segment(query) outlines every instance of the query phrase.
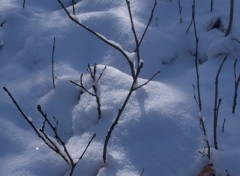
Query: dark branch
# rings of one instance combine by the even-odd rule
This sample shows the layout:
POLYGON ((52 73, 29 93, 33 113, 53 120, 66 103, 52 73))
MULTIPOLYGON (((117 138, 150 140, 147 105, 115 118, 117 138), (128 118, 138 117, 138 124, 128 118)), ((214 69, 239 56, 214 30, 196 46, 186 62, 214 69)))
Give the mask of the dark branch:
POLYGON ((66 13, 67 15, 70 19, 71 20, 78 25, 87 31, 92 34, 105 43, 118 51, 125 57, 130 67, 132 75, 134 75, 134 73, 133 64, 128 56, 125 52, 120 45, 116 44, 109 40, 105 37, 96 32, 84 25, 75 18, 72 16, 71 15, 61 1, 62 0, 57 0, 58 2, 66 13))
POLYGON ((96 136, 96 134, 94 134, 89 142, 85 148, 83 152, 78 161, 80 161, 83 157, 88 148, 93 140, 96 136))
POLYGON ((145 29, 141 38, 138 45, 139 48, 146 34, 146 32, 147 32, 150 25, 152 21, 154 12, 156 8, 157 4, 157 0, 155 0, 154 6, 153 6, 149 20, 145 29))
POLYGON ((55 44, 56 38, 54 37, 53 45, 52 50, 52 78, 53 88, 55 88, 55 81, 54 68, 54 60, 55 48, 55 44))
POLYGON ((223 66, 228 57, 229 56, 225 56, 218 70, 215 80, 215 91, 214 108, 214 112, 213 123, 214 143, 214 147, 217 151, 218 149, 217 132, 218 116, 219 109, 221 102, 221 101, 218 97, 219 76, 221 72, 223 66))
POLYGON ((159 74, 160 74, 160 71, 159 71, 155 73, 149 80, 142 84, 134 88, 134 91, 146 85, 151 81, 159 74))

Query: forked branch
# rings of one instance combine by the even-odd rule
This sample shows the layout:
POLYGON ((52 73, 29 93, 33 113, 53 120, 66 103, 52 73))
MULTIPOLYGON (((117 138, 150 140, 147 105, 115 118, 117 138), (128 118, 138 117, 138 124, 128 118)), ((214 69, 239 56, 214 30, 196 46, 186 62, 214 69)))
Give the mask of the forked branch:
POLYGON ((86 92, 90 95, 94 97, 95 97, 97 105, 98 117, 99 121, 102 117, 101 108, 100 89, 99 82, 103 74, 107 67, 106 65, 101 72, 97 78, 97 65, 96 63, 92 69, 89 64, 88 67, 88 71, 92 80, 92 86, 93 92, 91 92, 84 86, 83 81, 83 74, 81 74, 80 79, 80 84, 77 83, 71 80, 69 81, 80 88, 82 92, 86 92))
MULTIPOLYGON (((127 52, 118 44, 117 43, 110 40, 84 25, 69 13, 69 12, 60 0, 57 0, 68 16, 71 20, 81 27, 89 32, 108 45, 115 49, 122 54, 127 61, 131 71, 131 75, 133 80, 129 91, 126 98, 118 112, 116 117, 107 133, 107 135, 105 139, 103 153, 103 159, 104 163, 106 162, 107 154, 107 148, 110 137, 116 126, 133 92, 138 89, 149 83, 159 72, 158 72, 150 78, 150 80, 139 86, 138 85, 138 78, 140 74, 143 67, 143 62, 141 59, 140 52, 139 48, 145 36, 153 17, 153 14, 156 8, 157 2, 157 0, 154 0, 154 4, 152 9, 151 14, 145 29, 140 39, 137 36, 131 9, 130 1, 126 0, 126 3, 128 10, 131 26, 132 31, 135 42, 135 49, 133 53, 131 53, 137 56, 133 59, 131 54, 131 57, 128 52, 127 52), (137 64, 135 64, 135 60, 136 58, 137 64)), ((93 76, 95 71, 93 70, 89 70, 91 75, 93 76)), ((80 82, 79 86, 83 88, 85 90, 84 86, 82 85, 80 80, 80 82)), ((70 81, 76 85, 79 85, 77 84, 72 81, 70 81)), ((91 93, 91 95, 95 95, 95 93, 91 93)))
POLYGON ((217 151, 218 149, 217 131, 218 119, 219 112, 219 108, 221 103, 221 99, 217 97, 219 97, 219 89, 218 91, 219 85, 219 77, 224 64, 226 61, 228 57, 229 56, 225 56, 218 70, 215 80, 215 93, 214 106, 214 110, 213 125, 214 141, 214 147, 217 151))
POLYGON ((92 141, 96 135, 97 134, 94 134, 85 148, 82 154, 78 159, 77 161, 74 161, 73 157, 71 156, 67 147, 65 143, 60 136, 58 132, 58 121, 54 118, 56 125, 53 125, 51 121, 49 119, 46 113, 44 113, 40 105, 37 106, 37 108, 44 120, 43 121, 42 127, 39 129, 33 124, 32 119, 25 114, 15 99, 5 86, 4 88, 3 86, 4 91, 7 92, 8 96, 9 96, 20 113, 27 122, 35 132, 38 136, 45 144, 62 158, 70 167, 70 169, 69 176, 72 176, 75 168, 77 164, 82 158, 92 141), (46 125, 48 126, 53 133, 54 134, 54 138, 48 135, 46 131, 45 132, 46 125))

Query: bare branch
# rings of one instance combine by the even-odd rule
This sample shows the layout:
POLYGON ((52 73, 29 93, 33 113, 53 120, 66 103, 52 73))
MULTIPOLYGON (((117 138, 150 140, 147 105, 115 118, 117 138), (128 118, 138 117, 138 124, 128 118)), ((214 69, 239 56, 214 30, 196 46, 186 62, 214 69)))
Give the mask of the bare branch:
MULTIPOLYGON (((55 152, 61 156, 65 161, 68 164, 70 164, 68 159, 61 153, 58 147, 48 136, 44 131, 44 127, 41 128, 43 129, 38 130, 34 124, 32 123, 32 119, 31 119, 26 115, 18 104, 17 102, 11 94, 6 87, 3 87, 4 91, 6 91, 9 96, 20 113, 23 117, 28 123, 32 128, 41 140, 50 148, 55 152)), ((45 124, 47 122, 44 122, 44 126, 45 124)))
POLYGON ((146 85, 151 81, 159 74, 160 74, 160 71, 159 71, 155 73, 149 80, 142 84, 134 88, 134 91, 146 85))
POLYGON ((211 0, 211 12, 213 12, 213 0, 211 0))
POLYGON ((199 108, 199 103, 197 99, 196 93, 196 89, 195 84, 193 84, 194 94, 194 99, 196 102, 199 108))
POLYGON ((183 22, 182 18, 183 20, 182 15, 182 11, 183 7, 181 6, 181 2, 182 1, 178 0, 178 4, 179 14, 179 20, 181 24, 183 22))
POLYGON ((225 124, 226 120, 225 117, 222 125, 222 133, 224 133, 225 129, 225 124))
POLYGON ((238 59, 236 59, 234 63, 234 93, 233 100, 232 113, 235 114, 236 110, 237 101, 238 93, 238 89, 240 81, 240 72, 237 77, 237 71, 236 66, 237 68, 237 63, 238 59))
POLYGON ((6 93, 7 91, 8 96, 10 97, 14 104, 17 108, 20 113, 23 117, 33 129, 37 134, 40 138, 41 136, 39 133, 39 132, 32 122, 32 119, 26 115, 18 104, 17 102, 6 87, 3 87, 3 89, 6 93))
POLYGON ((54 37, 53 45, 52 50, 52 80, 54 90, 55 88, 55 81, 54 68, 54 60, 55 48, 55 44, 56 38, 54 37))
POLYGON ((95 94, 89 91, 82 85, 77 83, 72 80, 70 80, 71 83, 79 87, 89 94, 93 96, 97 96, 95 94))
POLYGON ((229 56, 225 56, 218 70, 215 80, 215 91, 214 108, 213 124, 214 140, 214 146, 217 151, 218 149, 217 132, 218 116, 219 109, 221 102, 220 98, 219 100, 218 97, 218 90, 219 76, 221 72, 223 66, 228 57, 229 56))
MULTIPOLYGON (((108 142, 115 127, 117 125, 120 118, 133 92, 136 90, 134 86, 136 85, 138 77, 143 67, 143 63, 140 58, 140 54, 139 47, 142 42, 145 35, 152 20, 154 11, 156 6, 157 0, 155 0, 154 6, 153 7, 152 12, 145 30, 139 42, 133 21, 131 9, 129 0, 126 0, 127 5, 129 14, 129 16, 131 23, 132 30, 134 37, 136 45, 135 54, 136 52, 138 63, 136 67, 135 67, 134 63, 127 52, 118 44, 110 40, 89 28, 83 24, 70 14, 69 12, 60 0, 57 0, 69 18, 75 23, 87 31, 92 34, 105 43, 115 49, 123 55, 127 61, 131 71, 131 73, 133 80, 131 86, 131 87, 126 98, 118 112, 117 116, 111 126, 109 130, 105 139, 103 153, 103 160, 105 164, 106 160, 108 142)), ((96 66, 93 71, 89 66, 88 70, 91 76, 95 83, 96 75, 96 71, 95 73, 96 66)), ((93 88, 94 92, 89 95, 95 96, 99 107, 100 103, 99 104, 98 101, 97 88, 95 84, 94 83, 93 88)), ((81 74, 80 80, 80 84, 78 84, 72 81, 71 82, 84 90, 89 93, 83 85, 82 80, 82 76, 81 74)), ((142 85, 138 87, 137 88, 137 89, 145 85, 157 75, 154 75, 151 79, 142 85)), ((99 79, 101 78, 102 74, 100 74, 99 79)), ((102 72, 103 73, 104 69, 102 72)))
POLYGON ((57 131, 57 128, 53 126, 51 122, 49 120, 47 116, 47 114, 45 114, 42 110, 41 106, 39 105, 38 104, 37 108, 40 113, 43 117, 46 122, 50 127, 51 129, 54 133, 54 135, 57 141, 59 141, 62 146, 63 146, 64 150, 64 151, 66 154, 68 158, 68 159, 71 163, 72 166, 74 163, 72 158, 69 153, 68 149, 66 147, 65 142, 63 142, 63 141, 59 135, 57 131))
POLYGON ((128 63, 130 67, 132 75, 134 75, 133 62, 132 64, 131 60, 124 50, 123 50, 121 46, 116 44, 110 40, 89 28, 80 22, 75 18, 72 16, 71 15, 61 1, 62 0, 57 0, 58 2, 66 13, 69 18, 75 23, 87 31, 92 34, 105 43, 118 51, 124 56, 128 63))
POLYGON ((145 172, 144 167, 141 173, 141 176, 145 175, 144 174, 144 170, 145 172))
POLYGON ((131 9, 130 5, 130 1, 128 0, 126 0, 126 3, 128 8, 129 16, 131 24, 132 31, 134 36, 135 42, 136 47, 138 48, 139 44, 138 38, 136 32, 133 20, 131 9))
POLYGON ((106 65, 100 74, 98 80, 100 80, 103 74, 107 67, 106 65))
POLYGON ((93 140, 96 136, 96 134, 94 134, 85 148, 82 154, 78 160, 79 161, 82 159, 85 153, 93 140))
POLYGON ((97 77, 96 73, 97 75, 97 65, 96 63, 92 69, 88 63, 88 69, 87 69, 91 77, 92 81, 92 88, 94 93, 90 92, 83 84, 83 74, 81 74, 80 79, 80 84, 77 83, 71 80, 70 81, 70 82, 79 87, 90 95, 94 97, 95 97, 97 105, 98 115, 98 119, 100 120, 102 116, 101 109, 101 104, 99 94, 98 92, 101 90, 98 90, 99 86, 95 84, 98 84, 98 82, 101 78, 103 73, 106 68, 106 65, 100 74, 97 80, 96 76, 97 77))
POLYGON ((23 8, 25 8, 25 0, 23 0, 23 8))
MULTIPOLYGON (((138 45, 139 48, 145 36, 146 32, 147 32, 150 25, 152 21, 154 12, 156 8, 157 4, 157 0, 155 0, 154 5, 152 9, 151 14, 146 27, 141 38, 138 45)), ((136 49, 135 50, 136 52, 136 49)))
POLYGON ((131 87, 123 103, 116 116, 116 117, 107 133, 104 144, 103 151, 103 160, 105 164, 107 157, 107 151, 108 143, 113 132, 115 128, 118 123, 121 116, 128 102, 131 97, 132 93, 139 88, 149 83, 159 72, 158 72, 151 78, 148 81, 141 85, 137 87, 136 86, 136 82, 137 84, 138 77, 143 67, 143 63, 141 59, 140 58, 140 54, 139 47, 144 37, 150 23, 152 19, 152 16, 156 6, 156 0, 155 1, 154 8, 153 8, 151 16, 149 20, 149 23, 146 28, 140 41, 139 43, 134 25, 131 11, 130 4, 129 0, 126 0, 126 1, 128 8, 129 16, 131 23, 132 30, 134 37, 136 45, 135 53, 136 53, 138 62, 136 68, 133 62, 130 66, 130 69, 131 67, 133 81, 132 82, 131 87))
POLYGON ((230 12, 229 17, 229 21, 228 26, 226 31, 225 36, 228 36, 230 34, 232 27, 234 15, 234 0, 230 0, 230 10, 229 14, 230 12))
POLYGON ((72 5, 73 11, 73 15, 75 15, 75 0, 72 0, 72 5))
POLYGON ((204 140, 207 146, 207 156, 209 160, 211 156, 211 150, 210 145, 208 139, 207 133, 204 120, 202 114, 202 103, 201 96, 200 83, 200 79, 198 63, 198 54, 199 40, 197 32, 196 22, 195 15, 195 0, 193 0, 192 9, 192 18, 189 26, 186 32, 190 29, 191 25, 193 24, 195 40, 195 67, 196 71, 197 87, 193 84, 194 94, 194 98, 198 106, 199 111, 199 115, 200 127, 202 129, 204 137, 204 140), (197 95, 196 93, 197 90, 197 95))
POLYGON ((230 40, 237 41, 235 42, 240 43, 240 40, 236 39, 237 38, 233 38, 230 40))

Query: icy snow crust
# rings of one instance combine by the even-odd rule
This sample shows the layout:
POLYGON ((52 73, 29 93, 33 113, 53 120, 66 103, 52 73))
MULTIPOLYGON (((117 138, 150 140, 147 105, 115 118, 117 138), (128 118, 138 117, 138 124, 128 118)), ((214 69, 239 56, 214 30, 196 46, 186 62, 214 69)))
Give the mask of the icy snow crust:
MULTIPOLYGON (((126 60, 117 52, 71 22, 55 0, 27 0, 25 9, 22 8, 22 2, 14 0, 0 0, 0 24, 6 20, 0 28, 0 87, 6 86, 12 93, 26 113, 37 127, 42 127, 42 118, 35 108, 39 103, 50 118, 54 116, 59 121, 58 130, 74 159, 79 158, 92 135, 97 134, 83 158, 76 167, 74 175, 95 176, 139 176, 144 169, 144 176, 192 176, 198 174, 207 161, 199 152, 204 150, 203 134, 199 128, 198 109, 193 97, 192 85, 195 81, 194 54, 195 49, 193 28, 187 33, 185 32, 191 20, 191 0, 182 1, 183 11, 183 23, 179 24, 178 1, 159 0, 152 23, 140 49, 144 65, 138 84, 145 83, 156 71, 161 70, 161 74, 147 85, 134 92, 110 139, 106 164, 103 164, 102 157, 103 144, 108 130, 124 100, 130 88, 132 80, 126 60), (87 70, 87 63, 93 66, 96 62, 98 76, 107 64, 107 67, 98 83, 102 114, 102 119, 98 121, 96 99, 86 92, 80 95, 80 88, 69 82, 72 80, 79 84, 81 74, 83 74, 83 84, 91 93, 93 83, 87 70), (53 40, 56 36, 55 64, 56 88, 52 89, 51 70, 51 59, 53 40)), ((239 56, 240 44, 231 38, 239 39, 239 24, 235 23, 230 37, 224 37, 224 31, 227 27, 229 2, 225 0, 219 0, 215 2, 214 12, 210 13, 209 1, 200 1, 196 2, 198 32, 200 37, 199 50, 199 57, 204 63, 199 66, 200 72, 204 117, 211 146, 213 146, 212 133, 214 91, 214 80, 223 54, 230 54, 220 76, 219 95, 223 100, 221 105, 218 130, 220 150, 212 150, 212 159, 217 175, 226 175, 226 168, 230 175, 238 175, 240 171, 238 164, 240 160, 240 138, 238 134, 240 125, 238 104, 236 115, 231 115, 231 109, 233 93, 233 61, 239 56), (216 18, 221 18, 223 25, 222 29, 215 29, 209 30, 209 26, 216 18), (226 117, 225 132, 221 132, 222 122, 226 117)), ((1 175, 8 176, 18 175, 31 176, 66 176, 70 167, 41 141, 21 116, 5 93, 2 89, 0 93, 0 165, 1 175)), ((105 38, 121 47, 133 59, 134 42, 125 1, 114 0, 110 1, 94 0, 95 1, 79 0, 76 4, 76 17, 80 21, 93 29, 105 38)), ((148 0, 131 0, 132 11, 138 36, 140 37, 148 20, 153 3, 148 0)), ((71 12, 71 0, 63 0, 65 4, 71 12)), ((236 10, 235 14, 239 14, 240 3, 235 1, 236 10)), ((237 68, 239 73, 240 64, 238 63, 237 68)))

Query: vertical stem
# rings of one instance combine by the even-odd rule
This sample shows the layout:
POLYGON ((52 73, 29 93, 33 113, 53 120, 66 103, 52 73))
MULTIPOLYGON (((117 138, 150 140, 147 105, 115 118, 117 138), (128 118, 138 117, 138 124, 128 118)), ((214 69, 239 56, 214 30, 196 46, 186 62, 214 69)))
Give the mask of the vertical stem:
POLYGON ((211 0, 211 12, 213 12, 213 0, 211 0))
POLYGON ((237 63, 238 60, 236 59, 234 63, 234 92, 233 103, 232 110, 232 114, 235 114, 236 110, 237 101, 238 93, 238 89, 240 81, 240 72, 237 78, 237 71, 236 67, 237 63))
POLYGON ((179 20, 181 24, 182 22, 182 11, 181 0, 178 0, 178 4, 179 12, 179 20))
POLYGON ((226 120, 225 117, 222 125, 222 133, 224 133, 225 128, 225 124, 226 120))
POLYGON ((217 132, 218 116, 219 108, 221 101, 222 100, 218 98, 218 90, 219 80, 219 76, 221 72, 222 68, 224 64, 227 59, 227 57, 226 55, 222 62, 216 76, 215 81, 215 93, 214 106, 214 110, 213 125, 214 141, 214 147, 217 151, 218 149, 218 147, 217 132))
POLYGON ((197 82, 197 89, 198 97, 197 97, 198 99, 199 111, 202 112, 202 104, 201 99, 200 84, 200 78, 199 74, 198 61, 198 51, 199 39, 197 33, 196 23, 195 14, 195 0, 193 0, 192 13, 192 19, 194 27, 195 40, 196 44, 195 51, 195 66, 196 70, 197 82))
POLYGON ((226 31, 225 36, 228 36, 230 34, 233 22, 234 8, 234 0, 230 0, 230 7, 229 22, 228 27, 226 31))
POLYGON ((25 8, 25 0, 23 0, 23 8, 25 8))
MULTIPOLYGON (((197 98, 196 98, 200 114, 202 111, 202 104, 201 97, 200 84, 200 80, 198 64, 198 51, 199 39, 197 33, 196 21, 195 16, 195 0, 193 0, 192 11, 192 20, 190 25, 188 29, 189 29, 192 23, 193 23, 195 38, 196 45, 195 50, 195 65, 197 80, 197 98)), ((204 135, 204 141, 206 142, 207 148, 207 156, 210 160, 211 154, 210 145, 208 140, 207 133, 204 121, 202 116, 200 116, 200 124, 202 128, 204 135)))
POLYGON ((131 26, 133 34, 135 41, 136 49, 135 51, 137 55, 137 60, 139 64, 140 58, 139 43, 139 41, 136 33, 136 31, 133 20, 131 9, 130 5, 130 1, 128 0, 126 0, 126 3, 128 8, 129 16, 131 24, 131 26))
POLYGON ((72 5, 73 11, 73 15, 75 15, 75 0, 72 0, 72 5))
POLYGON ((55 48, 55 44, 56 38, 54 37, 53 45, 52 52, 52 80, 54 90, 55 88, 55 81, 54 68, 54 60, 55 48))

